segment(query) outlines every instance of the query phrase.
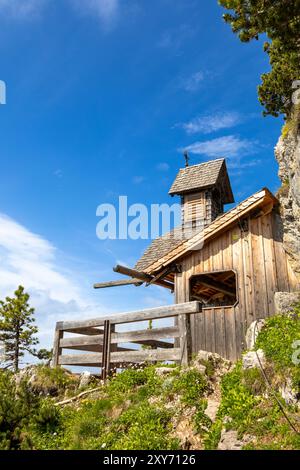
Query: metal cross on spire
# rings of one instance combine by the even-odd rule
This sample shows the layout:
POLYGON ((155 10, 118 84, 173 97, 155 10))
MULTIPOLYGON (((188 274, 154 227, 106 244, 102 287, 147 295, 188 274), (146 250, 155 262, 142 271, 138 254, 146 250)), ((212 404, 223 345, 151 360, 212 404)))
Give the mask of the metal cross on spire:
POLYGON ((188 167, 189 165, 190 158, 187 150, 185 150, 184 153, 185 162, 185 166, 188 167))

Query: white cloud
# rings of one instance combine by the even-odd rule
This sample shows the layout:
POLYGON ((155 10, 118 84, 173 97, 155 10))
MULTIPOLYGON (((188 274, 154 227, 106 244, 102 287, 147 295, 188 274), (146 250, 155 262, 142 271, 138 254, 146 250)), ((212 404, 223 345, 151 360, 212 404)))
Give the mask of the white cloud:
POLYGON ((160 171, 165 172, 169 170, 170 168, 169 164, 164 162, 160 162, 162 163, 159 163, 156 167, 158 171, 160 171))
POLYGON ((16 18, 24 18, 33 16, 40 12, 43 7, 48 0, 0 0, 0 11, 4 14, 12 16, 16 18))
POLYGON ((146 179, 142 176, 135 176, 133 179, 133 183, 136 184, 140 184, 144 182, 145 180, 146 179))
POLYGON ((19 223, 3 214, 0 214, 0 291, 2 300, 6 295, 12 295, 15 289, 21 284, 31 294, 31 304, 36 308, 36 316, 39 329, 39 336, 41 340, 41 346, 50 346, 51 344, 56 321, 87 317, 93 317, 99 315, 100 306, 90 302, 87 294, 82 291, 78 275, 72 271, 68 270, 62 265, 63 259, 62 255, 51 243, 40 236, 30 231, 19 223))
MULTIPOLYGON (((237 169, 243 169, 243 168, 255 166, 261 163, 260 160, 255 159, 247 161, 243 161, 245 157, 255 153, 259 145, 257 142, 246 139, 242 139, 234 135, 230 135, 206 141, 196 142, 188 146, 184 149, 191 153, 205 156, 212 158, 226 157, 228 160, 229 167, 237 169)), ((183 149, 179 150, 183 152, 183 149)))
MULTIPOLYGON (((63 0, 73 6, 78 12, 86 14, 94 15, 100 19, 106 26, 110 26, 118 14, 120 4, 120 0, 63 0)), ((11 16, 15 18, 30 18, 41 12, 43 8, 51 0, 0 0, 0 13, 11 16)))
POLYGON ((233 127, 237 125, 242 121, 241 117, 238 113, 234 112, 227 112, 223 113, 219 113, 212 115, 200 116, 186 123, 180 124, 177 126, 181 127, 190 135, 198 133, 207 134, 223 129, 233 127))
POLYGON ((189 77, 184 80, 183 81, 182 86, 184 90, 190 92, 194 92, 198 91, 205 77, 205 75, 202 71, 198 71, 189 77))
POLYGON ((85 14, 90 14, 95 15, 104 23, 108 26, 112 24, 112 23, 116 18, 119 10, 120 4, 119 0, 69 0, 77 9, 79 11, 85 14))

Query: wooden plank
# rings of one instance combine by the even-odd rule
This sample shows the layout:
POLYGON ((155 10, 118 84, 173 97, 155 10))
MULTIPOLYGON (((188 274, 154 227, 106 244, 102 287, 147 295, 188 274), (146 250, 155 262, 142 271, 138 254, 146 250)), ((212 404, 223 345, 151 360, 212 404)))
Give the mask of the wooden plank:
POLYGON ((178 327, 166 327, 164 328, 155 328, 151 330, 141 330, 137 331, 121 332, 113 334, 112 335, 111 341, 114 345, 114 343, 120 343, 135 342, 152 340, 161 339, 169 339, 181 336, 178 327))
POLYGON ((191 358, 191 335, 190 320, 189 316, 185 315, 181 315, 178 317, 178 321, 180 332, 180 358, 181 364, 186 365, 188 365, 191 358))
POLYGON ((207 309, 209 308, 203 310, 203 311, 205 318, 205 330, 206 346, 206 350, 210 352, 212 352, 212 342, 211 331, 212 327, 211 322, 211 309, 207 309))
POLYGON ((114 362, 121 363, 119 362, 128 363, 153 362, 164 361, 179 361, 181 356, 180 352, 181 352, 180 348, 172 348, 174 349, 144 350, 134 351, 123 353, 111 353, 111 362, 116 363, 114 362))
POLYGON ((238 360, 237 359, 236 346, 236 340, 235 319, 235 315, 234 308, 226 308, 224 309, 225 315, 225 321, 226 339, 226 343, 227 359, 234 361, 238 360))
POLYGON ((53 350, 52 366, 56 368, 59 364, 59 358, 61 354, 62 350, 60 346, 61 341, 63 337, 63 330, 59 329, 57 324, 57 326, 55 332, 53 350))
POLYGON ((251 219, 250 223, 251 237, 251 243, 253 266, 254 306, 255 304, 254 315, 254 320, 257 318, 262 318, 266 316, 267 303, 266 302, 266 292, 265 288, 266 286, 264 277, 265 277, 263 262, 263 258, 262 241, 260 229, 260 223, 259 219, 251 219))
MULTIPOLYGON (((110 363, 124 363, 122 364, 131 363, 151 362, 168 361, 180 361, 180 348, 175 348, 171 350, 143 350, 124 352, 111 352, 110 359, 110 363)), ((59 363, 61 365, 96 366, 100 366, 102 362, 102 353, 95 353, 91 354, 64 355, 60 356, 59 363)))
POLYGON ((216 353, 217 353, 223 357, 226 357, 226 350, 225 331, 224 310, 224 308, 216 308, 215 311, 215 331, 216 353))
POLYGON ((81 321, 70 321, 62 322, 62 329, 65 331, 73 330, 74 332, 83 328, 90 327, 103 326, 105 320, 109 320, 112 324, 122 324, 157 319, 168 318, 182 314, 192 314, 200 311, 200 306, 199 302, 196 301, 192 302, 186 302, 186 303, 143 310, 134 312, 120 314, 104 317, 81 321))
POLYGON ((129 280, 125 280, 111 281, 107 282, 99 283, 94 284, 94 289, 101 289, 114 287, 118 287, 131 285, 140 286, 144 283, 138 279, 131 279, 129 280))
POLYGON ((104 324, 103 346, 102 357, 101 377, 104 382, 107 378, 109 374, 110 368, 110 360, 111 346, 110 342, 111 330, 111 326, 109 320, 106 320, 104 324))
MULTIPOLYGON (((245 313, 245 321, 246 319, 245 330, 246 330, 254 320, 254 303, 253 294, 254 290, 253 281, 253 268, 252 260, 251 235, 249 229, 248 233, 243 235, 243 254, 242 267, 244 283, 244 291, 245 313)), ((250 221, 248 217, 248 229, 250 228, 250 221)))
POLYGON ((283 242, 282 223, 280 216, 274 213, 272 215, 272 228, 275 258, 276 269, 278 288, 279 291, 284 292, 289 292, 290 290, 289 279, 287 267, 287 256, 283 246, 283 242))
MULTIPOLYGON (((103 335, 104 331, 101 329, 97 328, 85 327, 80 327, 82 328, 77 328, 73 329, 73 328, 64 329, 65 332, 70 333, 74 333, 80 335, 91 335, 89 336, 103 335)), ((61 322, 63 329, 63 323, 65 322, 61 322)))
POLYGON ((261 218, 261 224, 263 241, 264 253, 264 260, 266 280, 267 293, 268 309, 268 315, 275 315, 275 309, 274 298, 275 294, 278 290, 277 278, 276 273, 276 266, 274 256, 271 221, 271 215, 269 214, 261 218))

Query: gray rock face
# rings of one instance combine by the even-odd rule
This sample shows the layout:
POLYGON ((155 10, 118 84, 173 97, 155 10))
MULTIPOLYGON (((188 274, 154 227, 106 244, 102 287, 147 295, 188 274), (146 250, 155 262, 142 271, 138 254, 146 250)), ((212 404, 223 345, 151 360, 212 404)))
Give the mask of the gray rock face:
POLYGON ((92 375, 89 371, 85 371, 80 375, 80 379, 79 388, 85 387, 90 384, 90 383, 92 379, 92 375))
POLYGON ((282 182, 282 187, 280 193, 281 212, 283 224, 283 240, 285 248, 290 257, 292 267, 296 273, 300 274, 300 134, 298 129, 298 133, 291 132, 286 136, 280 138, 275 149, 275 155, 279 165, 279 176, 282 182))
POLYGON ((293 311, 293 305, 299 302, 300 300, 300 293, 280 292, 276 292, 274 297, 275 307, 275 313, 278 314, 280 313, 285 314, 289 313, 293 311))
POLYGON ((266 359, 263 350, 260 349, 256 351, 250 351, 243 355, 242 362, 243 368, 244 370, 254 368, 259 368, 260 366, 264 367, 266 363, 266 359))
POLYGON ((244 435, 242 440, 239 440, 237 431, 233 430, 228 430, 223 429, 221 435, 220 441, 218 445, 218 450, 242 450, 243 446, 251 442, 253 438, 249 435, 244 435))
POLYGON ((257 320, 253 322, 252 322, 248 329, 246 333, 246 342, 247 348, 248 350, 252 350, 254 348, 256 341, 258 335, 265 323, 265 320, 257 320))
POLYGON ((286 404, 291 405, 299 405, 298 395, 297 392, 293 386, 292 383, 291 379, 289 378, 283 386, 279 388, 279 391, 286 404))

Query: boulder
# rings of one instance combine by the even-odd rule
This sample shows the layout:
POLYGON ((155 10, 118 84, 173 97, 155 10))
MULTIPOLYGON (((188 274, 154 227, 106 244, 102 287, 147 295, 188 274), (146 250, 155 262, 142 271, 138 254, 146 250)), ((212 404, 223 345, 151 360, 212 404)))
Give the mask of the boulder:
POLYGON ((252 322, 248 329, 246 333, 246 342, 247 348, 248 350, 252 350, 254 348, 256 341, 258 335, 261 330, 265 324, 265 320, 257 320, 253 322, 252 322))
POLYGON ((79 388, 82 388, 88 386, 92 380, 92 375, 89 371, 85 371, 81 373, 80 377, 79 388))
POLYGON ((297 391, 293 388, 292 382, 290 378, 288 378, 286 382, 283 386, 279 387, 279 392, 287 405, 299 405, 298 395, 297 391))
POLYGON ((220 440, 218 446, 218 450, 242 450, 242 448, 253 440, 252 436, 248 435, 244 435, 242 439, 238 439, 238 432, 234 430, 229 430, 223 429, 222 431, 220 440))
POLYGON ((160 376, 168 375, 169 374, 173 372, 174 372, 174 368, 172 367, 157 367, 155 370, 156 374, 160 376))
POLYGON ((209 417, 209 419, 213 422, 215 422, 218 410, 221 402, 213 399, 209 399, 208 397, 207 403, 207 407, 205 411, 205 415, 209 417))
POLYGON ((242 361, 242 365, 244 370, 254 368, 259 368, 260 366, 264 367, 266 363, 266 360, 265 355, 263 350, 260 349, 256 351, 250 351, 243 355, 242 361))
POLYGON ((275 308, 275 313, 278 314, 288 314, 292 312, 295 304, 300 302, 300 293, 298 292, 290 293, 292 292, 276 292, 274 296, 275 308))

